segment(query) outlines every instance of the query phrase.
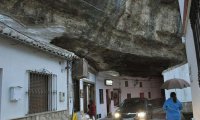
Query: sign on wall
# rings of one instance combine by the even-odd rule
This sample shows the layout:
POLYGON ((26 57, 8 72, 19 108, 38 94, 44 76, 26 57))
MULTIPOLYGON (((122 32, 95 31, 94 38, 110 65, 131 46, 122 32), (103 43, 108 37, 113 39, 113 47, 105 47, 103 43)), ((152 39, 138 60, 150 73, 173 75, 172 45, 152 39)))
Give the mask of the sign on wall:
POLYGON ((107 79, 105 81, 105 85, 108 86, 112 86, 113 84, 113 80, 107 79))

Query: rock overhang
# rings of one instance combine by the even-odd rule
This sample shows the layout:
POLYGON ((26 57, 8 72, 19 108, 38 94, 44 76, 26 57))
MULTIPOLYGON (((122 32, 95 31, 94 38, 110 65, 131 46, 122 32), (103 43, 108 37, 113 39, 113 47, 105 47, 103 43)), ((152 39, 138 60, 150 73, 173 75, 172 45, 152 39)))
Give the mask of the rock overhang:
POLYGON ((37 37, 48 39, 52 43, 75 53, 81 57, 86 58, 98 71, 115 70, 123 75, 140 76, 159 76, 163 70, 169 67, 186 61, 184 44, 181 43, 180 33, 181 29, 180 18, 177 1, 172 1, 163 4, 163 0, 140 0, 136 1, 128 0, 124 0, 116 2, 115 0, 60 0, 56 1, 52 0, 24 0, 22 1, 19 0, 15 1, 2 1, 0 9, 14 18, 31 27, 39 26, 47 29, 54 25, 63 28, 61 33, 47 37, 49 31, 47 30, 43 37, 31 31, 30 35, 37 37))

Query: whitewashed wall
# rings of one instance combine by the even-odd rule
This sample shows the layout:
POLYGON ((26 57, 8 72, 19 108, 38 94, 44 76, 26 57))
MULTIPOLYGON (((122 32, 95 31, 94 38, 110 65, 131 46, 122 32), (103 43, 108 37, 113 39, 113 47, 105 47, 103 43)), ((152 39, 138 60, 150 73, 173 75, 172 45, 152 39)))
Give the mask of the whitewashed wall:
MULTIPOLYGON (((189 72, 191 88, 192 98, 193 114, 195 120, 200 120, 200 103, 199 105, 200 97, 200 89, 198 81, 198 71, 197 64, 196 53, 195 49, 193 33, 191 28, 191 24, 189 20, 188 19, 188 23, 186 23, 186 27, 187 25, 185 36, 183 36, 183 39, 185 39, 186 51, 188 63, 189 68, 189 72)), ((183 17, 184 3, 185 0, 179 0, 179 6, 181 14, 182 18, 183 17)), ((190 1, 192 0, 188 0, 190 1)))
MULTIPOLYGON (((66 71, 61 71, 64 67, 58 63, 64 61, 53 56, 42 52, 36 49, 31 49, 27 47, 24 47, 24 45, 7 39, 2 38, 4 37, 0 38, 0 68, 2 68, 3 72, 2 84, 1 109, 1 116, 0 120, 7 120, 12 118, 21 117, 25 116, 28 112, 28 96, 26 93, 28 90, 28 74, 27 70, 40 70, 45 69, 52 73, 57 75, 57 92, 65 92, 66 97, 67 95, 67 84, 66 71), (22 88, 21 100, 17 102, 10 102, 9 97, 9 88, 13 86, 21 86, 22 88)), ((59 97, 57 94, 57 110, 66 110, 67 108, 67 99, 63 102, 59 102, 59 97)))
POLYGON ((96 81, 96 75, 90 72, 89 71, 88 77, 89 81, 93 83, 97 82, 96 81))
POLYGON ((104 78, 100 77, 97 77, 96 84, 96 108, 97 106, 96 114, 101 114, 101 118, 105 118, 107 115, 107 107, 106 104, 107 106, 106 99, 106 89, 108 89, 113 90, 113 86, 105 86, 104 83, 104 78), (103 89, 104 101, 103 105, 102 103, 101 105, 100 102, 99 89, 103 89))
POLYGON ((191 83, 192 99, 193 109, 193 113, 195 120, 200 120, 200 108, 199 110, 200 106, 199 102, 200 100, 200 89, 198 79, 198 70, 197 65, 196 54, 194 44, 194 40, 192 31, 190 23, 190 21, 187 26, 186 39, 186 50, 187 56, 189 67, 191 83))
POLYGON ((2 73, 3 75, 2 71, 3 73, 2 68, 0 68, 0 119, 1 117, 1 106, 2 102, 1 104, 2 92, 2 76, 3 78, 2 73))
MULTIPOLYGON (((164 78, 164 81, 166 81, 170 79, 177 78, 183 79, 187 81, 189 83, 190 83, 189 70, 188 65, 187 63, 167 70, 166 70, 162 73, 164 78)), ((191 102, 192 100, 191 92, 191 88, 189 86, 188 88, 180 89, 165 90, 165 96, 167 100, 170 96, 170 94, 173 90, 173 92, 176 92, 177 96, 178 99, 182 102, 191 102)))
POLYGON ((144 93, 144 97, 147 98, 148 98, 148 92, 151 92, 151 96, 150 100, 151 99, 161 98, 161 91, 160 87, 162 83, 162 81, 160 80, 153 80, 153 79, 149 81, 145 78, 136 78, 132 80, 120 80, 121 84, 120 88, 122 88, 121 91, 121 101, 122 101, 127 98, 127 94, 130 93, 132 98, 139 97, 140 97, 140 93, 144 93), (130 86, 126 87, 125 86, 125 81, 128 81, 128 85, 130 86), (139 82, 142 82, 143 87, 139 87, 139 82), (138 84, 135 84, 135 80, 137 79, 138 80, 138 84))

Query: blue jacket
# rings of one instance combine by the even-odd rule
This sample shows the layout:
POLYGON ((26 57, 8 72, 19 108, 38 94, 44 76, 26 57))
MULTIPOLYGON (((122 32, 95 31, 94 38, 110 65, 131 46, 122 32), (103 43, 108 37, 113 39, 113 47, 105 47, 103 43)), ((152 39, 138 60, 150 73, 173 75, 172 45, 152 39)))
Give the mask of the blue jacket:
POLYGON ((172 98, 168 98, 170 99, 166 100, 163 106, 163 108, 166 113, 166 120, 181 120, 181 114, 180 110, 182 110, 182 105, 180 101, 178 99, 176 103, 174 103, 172 98))

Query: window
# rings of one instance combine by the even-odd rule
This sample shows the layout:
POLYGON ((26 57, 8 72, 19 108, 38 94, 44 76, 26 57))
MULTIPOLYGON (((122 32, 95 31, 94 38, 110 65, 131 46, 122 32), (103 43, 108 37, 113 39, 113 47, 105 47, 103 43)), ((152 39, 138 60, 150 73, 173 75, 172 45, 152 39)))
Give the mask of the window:
POLYGON ((148 92, 148 98, 151 98, 151 92, 148 92))
POLYGON ((143 87, 143 85, 141 81, 139 84, 140 87, 143 87))
POLYGON ((128 81, 125 81, 125 87, 128 87, 128 81))
POLYGON ((127 99, 130 99, 131 97, 131 93, 128 93, 127 95, 127 99))
POLYGON ((56 110, 56 92, 57 88, 56 87, 56 80, 57 76, 56 75, 43 73, 33 71, 35 72, 29 72, 29 114, 37 113, 42 112, 51 111, 56 110))
POLYGON ((99 94, 100 100, 100 104, 103 104, 104 103, 103 90, 104 89, 99 89, 99 94))

